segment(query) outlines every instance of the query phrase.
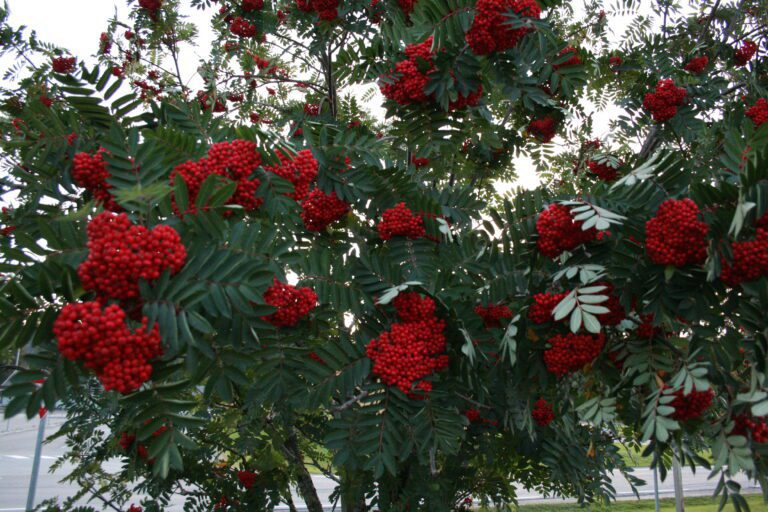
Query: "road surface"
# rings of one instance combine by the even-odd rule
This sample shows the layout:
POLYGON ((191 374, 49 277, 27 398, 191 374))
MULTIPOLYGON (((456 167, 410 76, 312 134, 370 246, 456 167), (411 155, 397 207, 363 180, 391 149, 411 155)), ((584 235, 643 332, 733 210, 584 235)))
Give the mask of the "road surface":
MULTIPOLYGON (((26 501, 37 433, 38 418, 28 422, 24 419, 15 418, 9 423, 5 420, 0 423, 0 512, 23 512, 26 501)), ((67 465, 54 474, 49 473, 50 466, 66 450, 63 439, 58 439, 43 446, 40 473, 36 496, 36 503, 55 497, 63 498, 74 495, 78 489, 74 486, 58 482, 67 472, 67 465)), ((710 495, 717 481, 707 481, 707 471, 702 469, 694 474, 689 468, 683 468, 683 484, 686 496, 710 495)), ((322 502, 330 507, 329 498, 336 484, 327 477, 312 475, 322 502)), ((634 473, 648 484, 638 489, 643 498, 653 498, 653 475, 651 470, 638 467, 634 473)), ((628 483, 621 475, 615 475, 614 484, 620 499, 635 499, 628 483)), ((549 498, 520 489, 519 502, 554 502, 562 500, 549 498)), ((51 435, 63 421, 63 416, 54 413, 49 416, 45 435, 51 435)), ((674 496, 671 473, 666 481, 660 484, 660 494, 664 497, 674 496)), ((743 486, 743 492, 757 491, 759 487, 753 482, 748 482, 744 476, 736 479, 743 486)), ((104 465, 107 471, 117 471, 121 464, 117 459, 104 465)), ((183 500, 179 497, 168 510, 181 512, 183 500)), ((296 506, 301 506, 301 500, 295 497, 296 506)), ((100 505, 95 501, 94 506, 98 509, 100 505)), ((85 505, 86 501, 78 503, 85 505)))

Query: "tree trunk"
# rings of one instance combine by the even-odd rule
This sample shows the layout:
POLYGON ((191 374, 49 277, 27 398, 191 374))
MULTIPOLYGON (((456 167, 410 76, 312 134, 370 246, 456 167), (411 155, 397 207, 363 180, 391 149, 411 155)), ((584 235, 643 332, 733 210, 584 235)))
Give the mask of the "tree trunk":
POLYGON ((291 428, 284 444, 283 450, 284 454, 296 471, 298 489, 307 508, 308 512, 323 512, 323 507, 320 501, 313 483, 311 476, 305 466, 301 452, 298 445, 298 440, 295 431, 291 428))

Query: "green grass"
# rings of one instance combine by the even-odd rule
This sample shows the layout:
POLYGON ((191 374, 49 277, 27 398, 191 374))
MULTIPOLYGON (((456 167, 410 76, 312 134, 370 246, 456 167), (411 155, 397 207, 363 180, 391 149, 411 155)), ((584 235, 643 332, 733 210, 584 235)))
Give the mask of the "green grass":
MULTIPOLYGON (((521 505, 520 510, 526 512, 593 512, 598 511, 621 512, 651 512, 655 511, 654 500, 631 500, 615 502, 609 506, 601 505, 596 505, 583 508, 576 504, 551 504, 521 505)), ((685 499, 685 512, 717 512, 719 500, 714 500, 709 497, 694 497, 685 499)), ((757 512, 767 510, 760 494, 754 494, 745 496, 752 512, 757 512)), ((675 508, 674 499, 661 499, 661 510, 665 512, 673 512, 675 508)), ((722 510, 731 512, 735 509, 729 504, 722 510)))
MULTIPOLYGON (((642 450, 639 452, 635 452, 632 448, 628 448, 619 443, 615 443, 619 450, 619 453, 626 464, 631 467, 644 467, 646 468, 650 466, 652 460, 652 456, 642 456, 642 450)), ((700 455, 712 462, 711 452, 707 450, 706 452, 701 452, 700 455)))
POLYGON ((619 452, 626 465, 633 467, 649 467, 652 460, 652 456, 643 457, 641 452, 636 452, 631 448, 626 447, 618 442, 614 444, 619 448, 619 452))

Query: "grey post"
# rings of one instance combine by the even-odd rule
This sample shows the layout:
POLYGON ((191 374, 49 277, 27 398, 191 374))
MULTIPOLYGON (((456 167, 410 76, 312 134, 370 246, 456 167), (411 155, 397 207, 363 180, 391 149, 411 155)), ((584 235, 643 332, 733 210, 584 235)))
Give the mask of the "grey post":
POLYGON ((45 414, 40 420, 32 470, 29 487, 26 508, 26 512, 31 512, 35 506, 35 496, 40 465, 42 446, 45 435, 45 427, 48 414, 45 414))

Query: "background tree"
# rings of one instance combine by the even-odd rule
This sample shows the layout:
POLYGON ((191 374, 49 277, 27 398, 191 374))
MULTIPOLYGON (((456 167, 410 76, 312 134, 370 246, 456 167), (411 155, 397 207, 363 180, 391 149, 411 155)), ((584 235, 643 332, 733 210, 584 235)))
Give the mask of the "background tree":
POLYGON ((590 501, 613 498, 609 475, 616 470, 636 484, 615 443, 644 446, 664 475, 672 452, 687 464, 711 468, 724 500, 747 507, 732 476, 742 470, 762 482, 765 472, 767 249, 766 9, 758 3, 653 4, 651 13, 636 12, 633 5, 575 7, 561 2, 421 0, 416 2, 250 1, 191 1, 211 19, 219 37, 209 58, 199 64, 202 88, 191 91, 179 68, 179 48, 197 33, 171 0, 139 0, 129 20, 110 20, 94 65, 4 24, 0 39, 20 60, 9 72, 19 86, 3 91, 4 196, 15 205, 4 213, 0 347, 24 350, 23 369, 13 377, 6 415, 64 406, 70 418, 62 430, 77 468, 69 477, 106 506, 123 509, 135 491, 147 495, 145 510, 161 510, 173 494, 184 494, 189 510, 274 508, 296 487, 310 511, 322 510, 308 470, 312 466, 337 481, 342 510, 461 510, 473 499, 506 507, 515 501, 515 485, 590 501), (514 156, 528 154, 543 168, 544 186, 500 197, 494 179, 512 180, 514 156), (620 107, 608 139, 594 140, 590 105, 620 107), (375 120, 364 109, 374 80, 386 100, 387 120, 375 120), (626 34, 615 47, 605 31, 611 15, 633 16, 626 34), (127 462, 117 476, 104 474, 100 463, 117 454, 127 462), (714 463, 699 455, 711 445, 714 463))

